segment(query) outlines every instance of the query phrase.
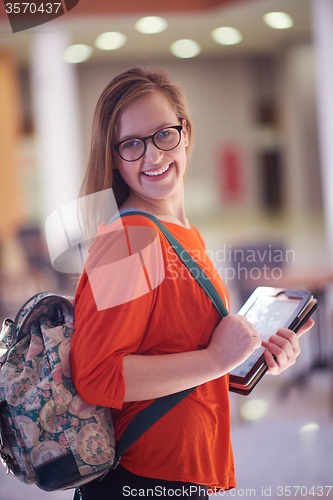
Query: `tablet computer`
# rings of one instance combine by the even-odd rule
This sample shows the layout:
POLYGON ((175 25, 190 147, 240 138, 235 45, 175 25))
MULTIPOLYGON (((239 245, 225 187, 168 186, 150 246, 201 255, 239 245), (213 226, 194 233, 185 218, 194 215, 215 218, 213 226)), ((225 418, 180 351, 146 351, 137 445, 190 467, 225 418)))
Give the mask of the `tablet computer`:
MULTIPOLYGON (((284 327, 297 332, 318 307, 317 301, 310 292, 306 291, 267 287, 258 287, 242 307, 238 313, 245 316, 255 326, 262 340, 268 340, 270 336, 276 333, 279 328, 284 327)), ((229 387, 230 391, 246 395, 250 393, 268 369, 264 357, 264 352, 265 348, 261 346, 252 353, 245 361, 230 372, 229 387)))

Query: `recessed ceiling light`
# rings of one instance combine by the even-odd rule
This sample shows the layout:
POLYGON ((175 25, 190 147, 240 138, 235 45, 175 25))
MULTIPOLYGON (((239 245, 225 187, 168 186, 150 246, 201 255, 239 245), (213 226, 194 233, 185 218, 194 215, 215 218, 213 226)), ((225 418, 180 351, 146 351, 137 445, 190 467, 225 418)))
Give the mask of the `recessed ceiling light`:
POLYGON ((127 39, 127 38, 123 33, 117 32, 105 32, 98 36, 95 41, 95 46, 100 49, 103 50, 115 50, 120 48, 126 43, 127 39))
POLYGON ((211 35, 215 42, 216 42, 222 45, 232 45, 237 44, 241 42, 243 38, 242 35, 238 29, 231 27, 219 27, 212 31, 211 35))
POLYGON ((272 12, 265 14, 263 17, 265 23, 270 27, 274 29, 286 29, 292 27, 294 24, 293 20, 289 14, 282 12, 272 12))
POLYGON ((76 44, 70 46, 64 51, 63 58, 66 62, 71 63, 80 63, 85 61, 89 59, 91 56, 93 52, 93 48, 88 45, 82 44, 76 44))
POLYGON ((193 40, 189 39, 180 39, 182 40, 178 40, 171 44, 170 49, 170 50, 174 56, 181 58, 191 58, 195 57, 201 52, 201 48, 199 44, 193 40))
POLYGON ((146 34, 153 34, 162 32, 168 27, 168 23, 164 18, 157 16, 149 16, 139 19, 135 25, 135 28, 140 32, 146 34))

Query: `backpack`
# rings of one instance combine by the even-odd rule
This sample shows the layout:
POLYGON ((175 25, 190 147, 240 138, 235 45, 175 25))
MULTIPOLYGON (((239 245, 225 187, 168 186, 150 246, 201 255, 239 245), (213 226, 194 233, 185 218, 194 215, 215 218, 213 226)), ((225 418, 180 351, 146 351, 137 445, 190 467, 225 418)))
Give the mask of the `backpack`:
MULTIPOLYGON (((192 388, 154 400, 151 404, 136 414, 123 432, 116 445, 110 408, 91 405, 83 401, 75 390, 70 371, 70 350, 74 329, 74 298, 43 292, 33 296, 20 308, 14 321, 5 319, 0 336, 0 350, 6 350, 0 358, 0 459, 10 473, 26 484, 35 484, 44 491, 76 488, 105 474, 119 463, 122 453, 157 421, 197 387, 192 388)), ((140 214, 152 220, 161 230, 180 259, 207 294, 222 317, 228 313, 214 286, 196 262, 155 216, 139 211, 130 211, 126 215, 140 214)))
POLYGON ((72 488, 101 476, 111 468, 115 459, 115 440, 110 408, 86 404, 76 392, 71 376, 70 367, 70 347, 74 329, 74 299, 47 293, 40 293, 30 298, 20 309, 14 322, 5 319, 0 338, 0 348, 9 348, 0 359, 0 456, 9 471, 26 484, 34 484, 46 491, 58 489, 72 488))

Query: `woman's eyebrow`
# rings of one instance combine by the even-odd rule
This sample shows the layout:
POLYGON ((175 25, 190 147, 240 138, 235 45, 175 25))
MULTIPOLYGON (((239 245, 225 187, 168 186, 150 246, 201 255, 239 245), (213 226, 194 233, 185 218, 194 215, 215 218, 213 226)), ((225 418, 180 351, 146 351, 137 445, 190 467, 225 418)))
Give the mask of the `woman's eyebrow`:
POLYGON ((169 122, 164 125, 159 126, 159 128, 156 128, 151 134, 143 135, 139 135, 130 134, 125 136, 118 141, 119 142, 121 142, 132 139, 141 139, 145 137, 147 137, 154 134, 159 131, 172 126, 174 125, 170 125, 169 122))

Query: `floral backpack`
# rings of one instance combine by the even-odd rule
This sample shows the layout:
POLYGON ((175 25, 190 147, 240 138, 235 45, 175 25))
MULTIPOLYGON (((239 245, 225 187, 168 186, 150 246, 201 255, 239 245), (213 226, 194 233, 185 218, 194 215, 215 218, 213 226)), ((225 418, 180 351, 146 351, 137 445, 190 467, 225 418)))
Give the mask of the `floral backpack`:
POLYGON ((74 331, 74 300, 60 296, 46 293, 41 293, 34 296, 22 306, 17 315, 15 321, 5 320, 0 337, 0 349, 7 349, 0 359, 0 457, 9 471, 24 483, 35 484, 46 491, 75 487, 102 475, 112 467, 115 459, 115 439, 110 409, 85 403, 76 392, 72 381, 70 367, 70 351, 71 341, 74 331))

